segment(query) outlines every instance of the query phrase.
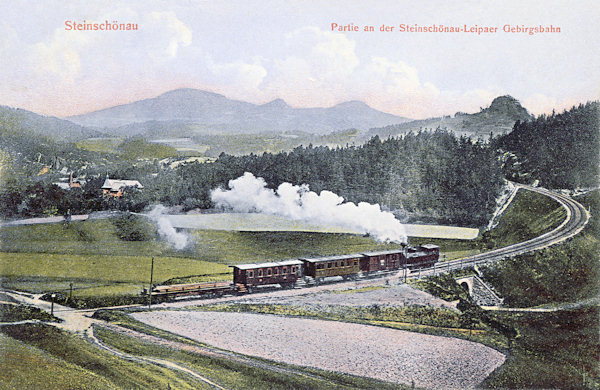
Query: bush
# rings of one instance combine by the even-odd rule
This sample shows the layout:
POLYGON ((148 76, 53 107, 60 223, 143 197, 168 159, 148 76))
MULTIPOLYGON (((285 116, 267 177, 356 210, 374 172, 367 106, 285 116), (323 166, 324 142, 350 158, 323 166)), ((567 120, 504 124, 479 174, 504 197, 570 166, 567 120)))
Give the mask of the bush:
POLYGON ((157 229, 145 218, 129 213, 113 219, 113 223, 116 228, 117 235, 121 240, 128 241, 149 241, 157 237, 157 229))

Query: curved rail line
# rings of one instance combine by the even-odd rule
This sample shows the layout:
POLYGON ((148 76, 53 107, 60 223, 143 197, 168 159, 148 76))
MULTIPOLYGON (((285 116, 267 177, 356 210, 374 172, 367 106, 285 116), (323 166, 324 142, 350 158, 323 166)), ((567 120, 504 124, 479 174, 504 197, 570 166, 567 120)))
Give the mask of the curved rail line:
POLYGON ((564 241, 574 236, 582 231, 589 221, 590 215, 583 205, 567 196, 544 189, 529 186, 521 184, 516 184, 519 188, 539 193, 549 197, 555 200, 565 208, 567 212, 567 216, 563 222, 557 227, 549 232, 529 240, 465 258, 449 261, 436 265, 436 267, 424 270, 421 273, 425 275, 436 272, 436 268, 441 272, 445 272, 475 265, 499 261, 506 258, 531 252, 546 248, 564 241))

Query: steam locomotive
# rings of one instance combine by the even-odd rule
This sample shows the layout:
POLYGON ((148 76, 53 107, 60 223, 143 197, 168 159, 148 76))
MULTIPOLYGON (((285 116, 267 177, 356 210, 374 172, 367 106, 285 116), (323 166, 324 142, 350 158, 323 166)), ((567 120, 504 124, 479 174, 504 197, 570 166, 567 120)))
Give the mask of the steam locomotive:
POLYGON ((305 285, 319 284, 329 278, 340 277, 344 280, 355 279, 362 277, 389 273, 405 268, 429 268, 439 261, 440 249, 435 245, 428 244, 415 247, 411 246, 405 246, 401 249, 321 257, 307 258, 255 264, 242 264, 233 266, 233 282, 209 282, 173 285, 162 285, 152 288, 152 296, 161 297, 172 297, 194 295, 217 296, 228 294, 238 294, 250 292, 258 288, 269 286, 279 286, 283 288, 290 288, 305 285))

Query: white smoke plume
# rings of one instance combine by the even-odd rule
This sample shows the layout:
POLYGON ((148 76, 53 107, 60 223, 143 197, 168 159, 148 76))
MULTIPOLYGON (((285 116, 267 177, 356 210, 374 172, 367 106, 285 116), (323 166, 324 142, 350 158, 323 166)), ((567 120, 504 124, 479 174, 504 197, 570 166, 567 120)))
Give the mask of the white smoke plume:
POLYGON ((158 229, 159 236, 166 241, 177 250, 181 250, 185 248, 189 245, 190 241, 188 234, 183 232, 177 232, 169 220, 167 216, 164 215, 167 209, 162 205, 157 205, 147 214, 157 227, 158 229))
POLYGON ((308 184, 299 186, 288 183, 282 183, 275 191, 267 188, 265 180, 246 171, 243 176, 229 181, 230 190, 216 189, 212 191, 211 196, 214 203, 219 207, 231 209, 235 212, 254 212, 282 216, 295 220, 324 225, 335 226, 373 235, 377 239, 381 241, 406 242, 407 238, 404 228, 392 213, 381 210, 378 204, 344 202, 344 198, 330 191, 323 191, 319 194, 309 190, 308 184))

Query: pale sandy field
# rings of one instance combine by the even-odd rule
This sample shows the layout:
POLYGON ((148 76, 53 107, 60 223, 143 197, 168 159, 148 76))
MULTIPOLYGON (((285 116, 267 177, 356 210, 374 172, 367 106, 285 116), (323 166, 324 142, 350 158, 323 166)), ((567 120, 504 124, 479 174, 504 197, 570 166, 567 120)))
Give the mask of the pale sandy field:
POLYGON ((373 326, 338 322, 245 313, 178 311, 157 311, 132 314, 134 318, 159 328, 185 336, 216 347, 244 354, 297 365, 313 367, 400 383, 435 389, 458 389, 473 388, 504 362, 505 356, 501 353, 483 345, 459 339, 421 334, 373 326))

